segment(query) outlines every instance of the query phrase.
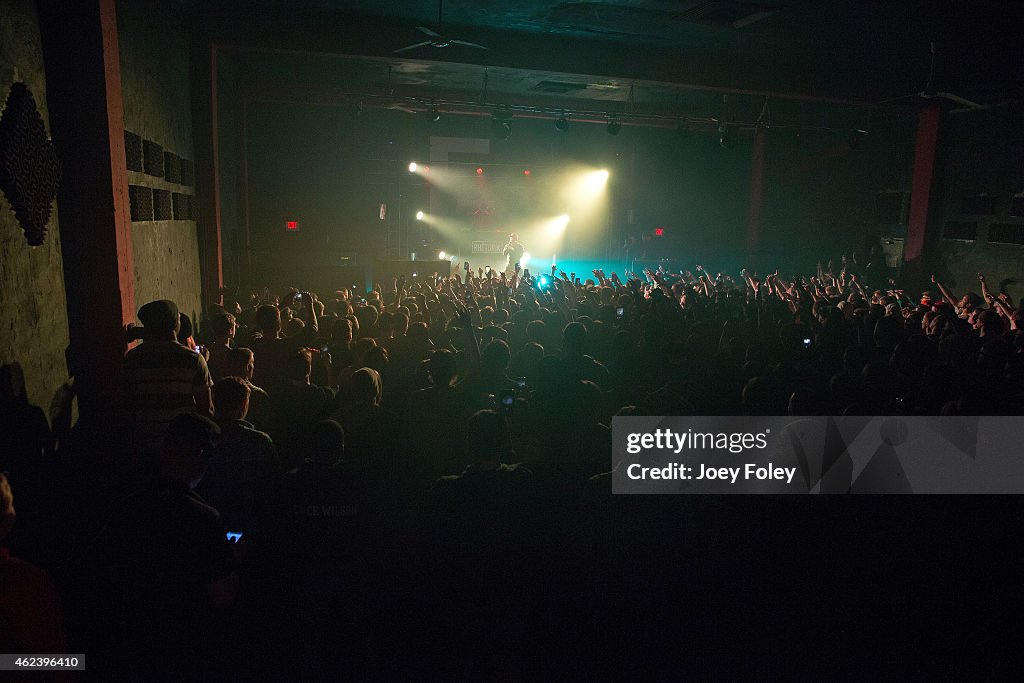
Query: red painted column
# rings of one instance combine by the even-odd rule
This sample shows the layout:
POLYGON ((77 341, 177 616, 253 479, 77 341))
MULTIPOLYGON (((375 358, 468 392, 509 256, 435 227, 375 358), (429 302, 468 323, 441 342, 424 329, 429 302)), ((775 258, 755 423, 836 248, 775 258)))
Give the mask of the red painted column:
POLYGON ((758 126, 755 130, 753 143, 751 180, 746 239, 746 249, 748 266, 753 266, 756 260, 760 237, 761 217, 763 204, 767 133, 765 128, 758 126))
POLYGON ((47 80, 47 98, 52 134, 63 171, 57 204, 60 224, 71 342, 69 368, 76 378, 80 416, 110 423, 110 409, 118 397, 121 362, 127 347, 122 327, 135 319, 133 249, 124 140, 123 107, 115 0, 84 0, 77 2, 41 0, 38 4, 47 80))
POLYGON ((939 104, 931 104, 919 111, 915 148, 915 153, 907 234, 904 246, 903 267, 903 279, 913 286, 920 283, 935 167, 936 152, 941 114, 939 104))

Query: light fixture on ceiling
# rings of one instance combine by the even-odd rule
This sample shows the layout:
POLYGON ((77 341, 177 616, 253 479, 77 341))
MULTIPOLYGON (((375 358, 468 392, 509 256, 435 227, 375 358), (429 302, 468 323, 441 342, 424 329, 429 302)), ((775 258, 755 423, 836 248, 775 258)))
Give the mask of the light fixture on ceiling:
POLYGON ((430 107, 427 111, 428 118, 433 122, 438 122, 441 117, 439 110, 435 107, 430 107))
POLYGON ((622 126, 618 119, 614 117, 610 117, 607 124, 607 131, 609 135, 614 136, 618 135, 621 130, 622 126))
POLYGON ((727 127, 723 125, 718 127, 719 137, 719 142, 720 146, 724 149, 729 149, 731 146, 731 138, 730 133, 727 127))
POLYGON ((564 113, 556 120, 554 125, 556 130, 560 132, 567 132, 569 126, 569 122, 564 113))

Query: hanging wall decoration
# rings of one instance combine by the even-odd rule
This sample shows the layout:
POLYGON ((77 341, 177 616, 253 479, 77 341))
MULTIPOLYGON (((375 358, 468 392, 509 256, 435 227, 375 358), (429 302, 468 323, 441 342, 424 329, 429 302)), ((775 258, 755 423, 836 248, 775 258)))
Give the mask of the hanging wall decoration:
POLYGON ((53 148, 52 142, 47 136, 44 122, 32 94, 23 82, 15 82, 10 89, 0 119, 0 188, 8 199, 30 245, 38 246, 43 244, 60 176, 60 165, 53 148))

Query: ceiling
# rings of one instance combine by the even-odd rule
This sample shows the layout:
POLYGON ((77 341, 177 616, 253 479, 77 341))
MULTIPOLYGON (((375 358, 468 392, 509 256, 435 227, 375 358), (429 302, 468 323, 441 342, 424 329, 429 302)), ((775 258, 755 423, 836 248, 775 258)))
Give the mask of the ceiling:
POLYGON ((571 1, 531 0, 449 0, 441 5, 433 0, 252 0, 244 2, 177 2, 220 49, 222 73, 244 84, 256 98, 308 101, 357 100, 367 106, 386 104, 421 110, 431 106, 456 110, 504 105, 517 115, 566 113, 580 118, 619 115, 624 121, 652 125, 681 117, 697 123, 719 119, 752 124, 767 111, 776 125, 833 125, 822 117, 822 107, 851 109, 850 119, 834 125, 852 126, 864 111, 920 105, 931 67, 930 44, 936 44, 932 88, 988 106, 1024 98, 1024 79, 1019 68, 1020 36, 1024 34, 1024 3, 1007 0, 947 0, 895 2, 839 0, 687 1, 657 0, 571 1), (427 40, 419 25, 444 36, 486 46, 486 50, 453 43, 441 48, 427 45, 396 54, 397 49, 427 40))

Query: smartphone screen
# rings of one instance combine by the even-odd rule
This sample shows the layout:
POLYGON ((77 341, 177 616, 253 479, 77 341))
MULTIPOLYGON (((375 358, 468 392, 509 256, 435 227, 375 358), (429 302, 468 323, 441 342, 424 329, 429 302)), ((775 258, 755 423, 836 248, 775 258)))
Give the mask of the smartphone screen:
POLYGON ((510 415, 513 409, 515 397, 514 396, 514 392, 510 390, 507 390, 502 393, 500 401, 500 412, 505 415, 510 415))
POLYGON ((619 306, 616 310, 616 316, 619 320, 620 319, 624 317, 624 308, 619 306))

